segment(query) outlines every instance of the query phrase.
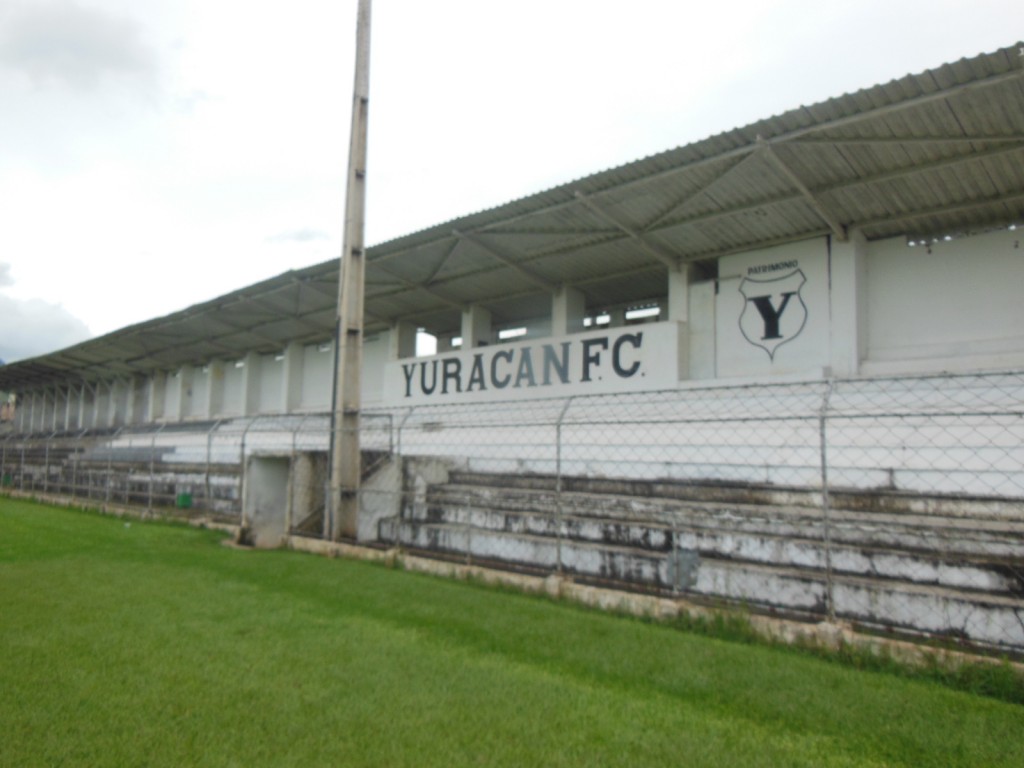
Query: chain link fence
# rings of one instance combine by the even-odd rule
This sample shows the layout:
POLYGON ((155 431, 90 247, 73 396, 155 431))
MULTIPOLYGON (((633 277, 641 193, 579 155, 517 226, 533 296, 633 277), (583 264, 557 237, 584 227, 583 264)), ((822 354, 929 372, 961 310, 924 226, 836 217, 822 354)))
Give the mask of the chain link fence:
MULTIPOLYGON (((661 392, 375 409, 362 415, 363 474, 358 538, 366 544, 405 548, 429 556, 668 595, 795 618, 842 620, 868 631, 941 638, 975 647, 1024 653, 1024 372, 693 387, 661 392)), ((0 476, 6 488, 39 495, 58 494, 88 501, 208 515, 239 523, 255 543, 275 544, 286 534, 320 536, 328 529, 330 416, 316 414, 262 417, 61 435, 9 436, 0 442, 0 476)))

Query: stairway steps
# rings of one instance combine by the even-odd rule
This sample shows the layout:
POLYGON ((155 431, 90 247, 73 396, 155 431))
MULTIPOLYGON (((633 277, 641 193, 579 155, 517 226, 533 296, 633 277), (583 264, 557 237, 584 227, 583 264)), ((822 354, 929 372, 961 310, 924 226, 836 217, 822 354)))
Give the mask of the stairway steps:
MULTIPOLYGON (((826 530, 822 510, 789 507, 666 501, 636 500, 623 497, 588 494, 563 494, 561 499, 545 492, 487 490, 483 492, 473 487, 448 485, 433 489, 427 495, 427 509, 489 509, 508 514, 517 513, 551 516, 601 518, 618 522, 712 530, 724 529, 753 535, 766 534, 822 539, 826 530)), ((888 547, 966 557, 1004 557, 1024 560, 1024 523, 1001 520, 968 520, 946 517, 865 513, 834 510, 828 515, 832 541, 853 546, 888 547)))
MULTIPOLYGON (((516 475, 458 470, 449 472, 449 484, 496 489, 506 492, 514 489, 554 492, 559 485, 563 493, 619 496, 636 500, 690 501, 730 504, 822 508, 821 490, 741 483, 662 480, 631 480, 567 476, 559 479, 550 475, 522 474, 516 475)), ((1024 517, 1024 500, 924 495, 920 493, 884 489, 852 490, 833 488, 830 492, 830 507, 835 510, 875 514, 912 515, 1019 521, 1024 517)))
MULTIPOLYGON (((383 536, 408 547, 553 571, 561 564, 562 572, 577 578, 633 584, 639 587, 681 591, 690 597, 744 604, 754 609, 817 617, 826 612, 827 592, 824 570, 702 556, 691 560, 689 566, 680 563, 678 552, 639 551, 634 548, 545 536, 482 529, 460 524, 390 518, 381 522, 383 536)), ((1024 600, 1020 596, 985 593, 895 579, 870 578, 833 573, 833 596, 836 612, 874 626, 919 631, 950 632, 950 625, 970 628, 971 640, 994 645, 1024 646, 1024 626, 1018 618, 1024 610, 1024 600), (979 624, 976 619, 984 611, 987 620, 979 624)))
MULTIPOLYGON (((755 531, 681 525, 674 528, 661 525, 583 516, 562 516, 561 521, 547 513, 512 510, 454 507, 431 507, 413 521, 475 528, 483 531, 508 534, 541 536, 663 553, 676 549, 698 552, 701 556, 763 564, 782 563, 800 568, 823 569, 827 567, 823 538, 809 536, 807 530, 797 535, 759 529, 755 531)), ((892 579, 993 593, 1024 594, 1024 560, 1015 563, 986 556, 930 550, 908 551, 904 548, 870 546, 858 541, 851 545, 832 537, 831 566, 836 572, 852 574, 871 573, 875 578, 892 579)))

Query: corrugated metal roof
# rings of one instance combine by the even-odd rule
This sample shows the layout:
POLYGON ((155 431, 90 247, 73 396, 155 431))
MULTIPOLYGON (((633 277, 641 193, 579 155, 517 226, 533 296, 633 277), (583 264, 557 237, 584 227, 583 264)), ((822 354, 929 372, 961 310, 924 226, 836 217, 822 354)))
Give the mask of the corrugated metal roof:
MULTIPOLYGON (((671 265, 702 261, 712 271, 715 257, 738 250, 860 229, 868 239, 954 233, 1024 221, 1024 60, 1017 45, 797 109, 369 248, 366 279, 367 331, 372 332, 404 319, 438 332, 459 331, 460 309, 474 302, 486 305, 498 324, 520 320, 547 306, 547 293, 566 283, 581 288, 592 310, 647 299, 664 292, 664 271, 671 265)), ((293 271, 162 318, 135 325, 65 350, 0 368, 0 389, 14 390, 72 379, 104 378, 281 349, 288 341, 309 342, 331 339, 334 333, 338 267, 334 260, 302 270, 293 271)))

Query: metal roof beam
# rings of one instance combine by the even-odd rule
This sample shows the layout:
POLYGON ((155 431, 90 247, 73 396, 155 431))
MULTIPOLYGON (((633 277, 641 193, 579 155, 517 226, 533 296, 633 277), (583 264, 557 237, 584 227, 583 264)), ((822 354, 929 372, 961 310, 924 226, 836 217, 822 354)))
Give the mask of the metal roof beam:
POLYGON ((970 91, 982 89, 1020 78, 1024 73, 1024 69, 1017 68, 1010 71, 982 79, 946 88, 914 97, 831 120, 818 124, 783 133, 768 140, 770 144, 791 141, 816 133, 876 118, 933 102, 948 99, 970 91))
POLYGON ((887 224, 913 221, 922 218, 960 213, 965 211, 1013 202, 1019 202, 1024 203, 1024 192, 1011 195, 999 195, 987 198, 946 206, 941 206, 924 210, 908 211, 890 216, 876 218, 858 222, 854 225, 858 228, 865 228, 887 224))
MULTIPOLYGON (((769 144, 801 141, 806 142, 814 134, 854 124, 936 101, 953 97, 965 92, 987 88, 1020 78, 1024 70, 1016 69, 1000 74, 927 93, 908 99, 792 130, 767 139, 769 144)), ((592 197, 621 191, 705 166, 745 157, 755 151, 757 144, 746 144, 730 150, 679 165, 590 192, 592 197)), ((530 218, 540 213, 550 213, 576 204, 574 199, 567 199, 536 210, 523 212, 473 229, 473 234, 488 232, 491 227, 507 227, 515 222, 530 218)), ((381 254, 369 260, 375 262, 408 254, 408 249, 400 249, 381 254)), ((445 234, 432 241, 422 243, 415 247, 430 246, 449 235, 445 234)), ((464 236, 458 232, 454 232, 454 236, 464 236)))
POLYGON ((846 240, 848 236, 846 227, 824 206, 793 171, 788 167, 771 146, 759 136, 757 140, 759 149, 800 193, 801 195, 815 212, 829 227, 837 238, 842 241, 846 240))
POLYGON ((658 261, 670 269, 676 269, 680 263, 680 257, 669 252, 660 246, 647 240, 643 233, 633 229, 597 203, 581 191, 577 190, 574 194, 586 207, 598 216, 610 223, 637 242, 641 249, 658 261))
POLYGON ((1019 143, 1024 142, 1024 134, 989 135, 978 134, 951 136, 933 136, 927 137, 915 136, 856 137, 842 138, 810 137, 795 139, 788 143, 807 145, 891 145, 954 144, 995 143, 1019 143))
POLYGON ((423 281, 424 284, 430 284, 458 248, 462 241, 460 239, 456 238, 450 247, 434 268, 423 281))
POLYGON ((748 153, 731 159, 729 167, 716 174, 710 181, 691 193, 675 200, 659 214, 646 224, 644 229, 650 231, 654 229, 674 213, 689 203, 701 197, 709 194, 712 189, 752 157, 752 153, 748 153))
POLYGON ((599 228, 595 227, 583 228, 512 228, 504 229, 498 226, 487 229, 489 235, 523 236, 566 237, 585 237, 606 236, 610 234, 619 234, 618 228, 599 228))
POLYGON ((559 286, 538 275, 531 270, 523 266, 515 259, 502 253, 490 245, 484 242, 474 234, 464 233, 454 230, 452 234, 458 238, 468 240, 486 252, 499 261, 550 293, 557 293, 559 286))
MULTIPOLYGON (((419 290, 426 292, 445 303, 461 311, 468 305, 466 303, 449 297, 426 284, 407 280, 385 269, 379 265, 374 265, 375 267, 394 279, 400 285, 404 287, 395 292, 400 293, 408 291, 419 290)), ((367 297, 371 299, 375 297, 367 297)))
MULTIPOLYGON (((975 152, 952 158, 945 158, 931 163, 908 166, 874 175, 842 182, 818 189, 814 192, 818 197, 866 185, 875 184, 941 169, 964 163, 997 157, 1024 149, 1024 143, 1015 146, 997 148, 981 152, 975 152)), ((762 207, 790 202, 802 198, 800 193, 765 198, 752 202, 661 224, 655 229, 657 231, 714 220, 720 218, 755 210, 762 207)))

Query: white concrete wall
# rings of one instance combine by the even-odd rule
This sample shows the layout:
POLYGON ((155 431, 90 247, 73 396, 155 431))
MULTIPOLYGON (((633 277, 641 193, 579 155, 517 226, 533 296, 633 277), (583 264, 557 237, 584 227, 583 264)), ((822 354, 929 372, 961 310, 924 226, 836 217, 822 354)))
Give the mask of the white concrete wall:
POLYGON ((242 393, 244 361, 233 361, 226 362, 223 369, 223 384, 221 406, 218 415, 229 416, 243 415, 243 404, 242 393), (242 362, 242 366, 238 366, 238 362, 242 362))
POLYGON ((1007 230, 925 246, 908 247, 904 238, 869 244, 867 262, 867 356, 863 372, 867 374, 940 371, 958 371, 1018 367, 1024 364, 1024 251, 1021 247, 1021 233, 1007 230))
POLYGON ((385 366, 389 359, 390 341, 390 333, 386 331, 366 339, 363 350, 362 398, 364 405, 374 405, 383 403, 384 379, 385 366))
POLYGON ((689 373, 688 378, 696 380, 713 379, 716 374, 716 328, 715 324, 717 291, 715 281, 697 283, 689 285, 689 373))
MULTIPOLYGON (((539 392, 547 387, 511 386, 493 394, 504 400, 685 386, 686 382, 773 381, 1024 368, 1024 256, 1017 231, 1003 230, 910 248, 905 237, 868 243, 855 231, 845 243, 824 237, 720 258, 717 281, 686 282, 686 319, 670 349, 659 350, 640 377, 609 379, 598 386, 539 392), (673 374, 664 377, 658 357, 669 361, 673 374)), ((335 349, 330 344, 294 345, 280 353, 217 361, 132 379, 91 382, 19 393, 18 428, 22 431, 100 428, 150 422, 224 418, 262 414, 323 412, 331 408, 335 349)), ((366 337, 363 352, 363 403, 367 407, 408 404, 401 367, 425 358, 391 360, 392 334, 386 331, 366 337)), ((566 342, 578 346, 583 339, 644 330, 653 345, 658 328, 669 326, 663 321, 621 328, 604 326, 555 338, 538 334, 551 328, 550 318, 521 319, 530 332, 526 337, 477 349, 444 352, 435 359, 461 359, 463 372, 471 370, 475 355, 566 342)), ((449 393, 445 401, 480 399, 478 391, 449 393)), ((661 305, 667 313, 669 281, 661 305)))
POLYGON ((401 405, 517 400, 676 388, 687 365, 686 353, 689 339, 686 324, 671 321, 613 329, 602 329, 556 337, 453 351, 430 357, 403 359, 389 362, 385 369, 384 404, 401 405))
POLYGON ((715 304, 716 378, 773 377, 781 375, 819 375, 829 365, 830 314, 829 299, 829 252, 827 238, 818 239, 724 257, 719 260, 719 289, 715 304), (763 300, 764 311, 777 313, 778 326, 770 339, 768 324, 755 300, 763 300))
POLYGON ((259 390, 256 400, 256 408, 258 413, 284 413, 284 354, 271 354, 258 357, 259 390))
POLYGON ((312 411, 319 410, 329 410, 331 405, 331 389, 333 382, 334 351, 332 344, 309 345, 304 349, 303 370, 303 376, 300 401, 302 410, 312 411))
POLYGON ((182 415, 186 418, 205 418, 210 394, 211 381, 212 377, 209 367, 201 366, 193 369, 192 373, 191 394, 187 400, 188 413, 182 415))

